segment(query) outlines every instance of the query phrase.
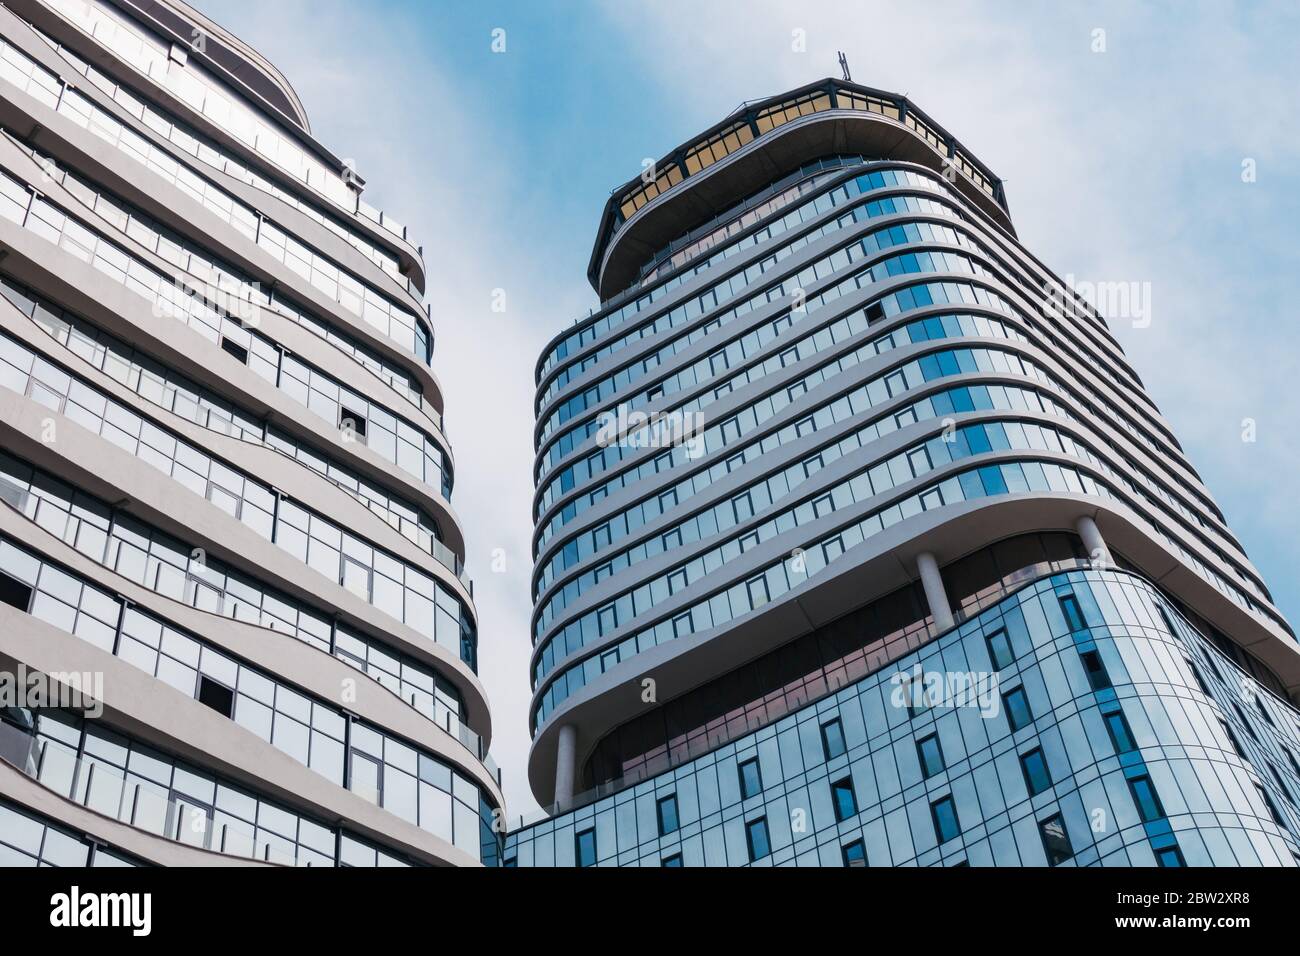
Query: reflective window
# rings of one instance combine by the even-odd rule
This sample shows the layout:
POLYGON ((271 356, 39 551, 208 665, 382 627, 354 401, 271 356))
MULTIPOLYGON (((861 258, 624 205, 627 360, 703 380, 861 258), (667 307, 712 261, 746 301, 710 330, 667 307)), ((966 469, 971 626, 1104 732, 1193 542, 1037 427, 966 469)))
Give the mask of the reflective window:
POLYGON ((1123 714, 1118 711, 1104 715, 1105 724, 1112 743, 1117 753, 1125 753, 1136 748, 1127 722, 1123 714))
POLYGON ((1156 858, 1159 866, 1163 868, 1180 868, 1186 865, 1180 850, 1177 846, 1170 846, 1156 851, 1156 858))
POLYGON ((931 803, 931 813, 937 839, 940 844, 947 842, 960 834, 960 828, 955 805, 951 797, 944 797, 931 803))
POLYGON ((1140 776, 1128 779, 1128 785, 1143 821, 1149 823, 1164 818, 1164 812, 1149 777, 1140 776))
POLYGON ((821 733, 825 758, 829 760, 842 755, 847 751, 842 726, 840 720, 836 718, 821 725, 821 733))
POLYGON ((1033 719, 1026 694, 1022 688, 1016 688, 1003 695, 1003 704, 1008 723, 1012 731, 1017 731, 1029 725, 1033 719))
POLYGON ((842 822, 857 814, 857 802, 851 778, 845 778, 831 784, 831 795, 837 821, 842 822))
POLYGON ((1034 796, 1050 788, 1052 784, 1049 771, 1041 748, 1035 748, 1021 755, 1020 760, 1023 773, 1030 795, 1034 796))
POLYGON ((1080 656, 1091 687, 1095 691, 1100 691, 1111 687, 1112 685, 1100 656, 1096 650, 1083 651, 1080 656))
POLYGON ((746 823, 746 835, 750 861, 754 862, 769 855, 771 851, 767 821, 764 816, 746 823))
POLYGON ((1068 594, 1059 596, 1059 602, 1068 626, 1073 633, 1082 630, 1087 626, 1078 602, 1074 595, 1068 594))
POLYGON ((939 739, 937 734, 931 734, 917 742, 917 749, 923 775, 926 779, 939 773, 944 769, 944 761, 939 739))
POLYGON ((862 840, 856 840, 842 846, 842 859, 845 867, 867 867, 865 845, 862 840))
POLYGON ((588 829, 575 834, 575 858, 577 866, 582 867, 594 866, 596 862, 596 833, 594 829, 588 829))
POLYGON ((1038 826, 1049 865, 1054 866, 1070 859, 1074 854, 1065 825, 1063 818, 1059 813, 1039 822, 1038 826))
POLYGON ((658 799, 657 804, 657 816, 660 836, 664 836, 677 830, 679 825, 677 802, 675 794, 658 799))
POLYGON ((999 628, 987 636, 986 640, 989 650, 991 660, 995 669, 1001 669, 1010 665, 1014 659, 1014 654, 1011 648, 1006 629, 999 628))

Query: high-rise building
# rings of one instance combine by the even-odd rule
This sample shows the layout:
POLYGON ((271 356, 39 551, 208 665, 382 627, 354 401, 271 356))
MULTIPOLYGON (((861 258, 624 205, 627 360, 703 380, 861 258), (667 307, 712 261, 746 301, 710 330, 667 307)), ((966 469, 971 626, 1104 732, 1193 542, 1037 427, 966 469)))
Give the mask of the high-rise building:
POLYGON ((604 209, 587 273, 602 306, 553 340, 538 362, 530 787, 552 815, 507 836, 504 865, 1296 865, 1300 827, 1300 660, 1295 637, 1101 316, 1018 242, 1001 181, 937 122, 904 97, 830 79, 741 107, 616 191, 604 209))
POLYGON ((454 467, 432 355, 421 249, 401 224, 364 201, 362 177, 312 135, 302 103, 284 76, 255 50, 179 0, 10 0, 0 12, 0 726, 0 864, 496 865, 501 841, 491 822, 502 801, 484 689, 476 675, 477 629, 462 528, 450 505, 454 467))

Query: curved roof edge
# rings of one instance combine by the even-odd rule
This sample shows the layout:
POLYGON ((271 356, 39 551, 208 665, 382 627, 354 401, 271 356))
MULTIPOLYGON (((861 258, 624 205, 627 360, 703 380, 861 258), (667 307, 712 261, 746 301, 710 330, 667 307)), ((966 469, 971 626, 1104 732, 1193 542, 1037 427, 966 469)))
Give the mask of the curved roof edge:
POLYGON ((129 13, 186 48, 187 55, 197 58, 235 88, 309 135, 311 131, 304 105, 284 74, 261 54, 230 32, 181 0, 115 0, 129 13), (197 27, 207 38, 202 51, 195 50, 191 44, 197 27))
POLYGON ((936 168, 966 196, 1014 235, 1002 181, 907 97, 840 80, 827 78, 779 95, 743 104, 714 126, 675 149, 644 173, 613 190, 603 210, 588 268, 588 279, 604 302, 618 295, 634 283, 638 267, 658 250, 773 181, 826 152, 862 152, 874 159, 903 159, 936 168))

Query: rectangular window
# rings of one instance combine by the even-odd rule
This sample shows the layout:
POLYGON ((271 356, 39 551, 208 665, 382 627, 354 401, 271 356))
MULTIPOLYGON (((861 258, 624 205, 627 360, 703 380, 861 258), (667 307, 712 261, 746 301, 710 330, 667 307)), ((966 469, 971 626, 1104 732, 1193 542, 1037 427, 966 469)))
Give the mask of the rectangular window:
POLYGON ((1086 629, 1086 623, 1076 597, 1072 594, 1065 594, 1058 597, 1061 608, 1071 632, 1075 632, 1086 629))
POLYGON ((1049 865, 1055 866, 1070 859, 1073 855, 1073 850, 1061 814, 1055 814, 1047 819, 1039 822, 1039 828, 1049 865))
POLYGON ((1219 722, 1224 732, 1233 748, 1242 760, 1247 760, 1244 750, 1235 734, 1226 722, 1220 719, 1219 722))
POLYGON ((1013 732, 1017 731, 1031 723, 1033 719, 1027 698, 1022 687, 1018 687, 1003 695, 1004 708, 1008 722, 1013 732))
POLYGON ((382 780, 380 766, 376 761, 354 750, 351 754, 351 759, 348 788, 370 802, 382 806, 382 780))
POLYGON ((821 735, 825 757, 828 761, 847 752, 840 718, 835 718, 821 725, 821 735))
POLYGON ((1282 816, 1278 808, 1266 790, 1260 784, 1255 784, 1255 787, 1275 823, 1281 828, 1286 829, 1286 825, 1282 816))
POLYGON ((1171 846, 1156 851, 1156 858, 1159 866, 1163 868, 1180 868, 1186 865, 1180 850, 1177 846, 1171 846))
POLYGON ((581 831, 575 835, 575 858, 577 867, 589 867, 596 864, 596 834, 594 828, 581 831))
POLYGON ((1143 822, 1149 823, 1164 818, 1164 812, 1149 778, 1145 776, 1139 776, 1128 780, 1128 785, 1133 796, 1143 822))
POLYGON ((1212 696, 1200 670, 1190 658, 1184 658, 1201 692, 1207 697, 1212 696))
POLYGON ((765 816, 746 823, 746 834, 750 861, 753 862, 763 858, 770 854, 771 850, 767 824, 765 816))
POLYGON ((1014 658, 1006 629, 998 629, 986 637, 991 660, 994 668, 1000 670, 1011 664, 1014 658))
POLYGON ((761 771, 757 757, 741 763, 738 767, 742 799, 748 799, 758 795, 762 789, 761 771))
POLYGON ((675 795, 670 795, 657 800, 657 811, 660 836, 664 836, 675 831, 679 828, 678 807, 675 795))
POLYGON ((917 742, 917 749, 924 778, 928 778, 943 771, 945 767, 944 759, 937 734, 931 734, 917 742))
POLYGON ((1261 698, 1257 694, 1255 697, 1255 705, 1257 710, 1265 722, 1270 726, 1275 726, 1274 722, 1267 710, 1261 698))
POLYGON ((364 417, 341 407, 338 426, 340 430, 351 433, 355 438, 364 439, 367 433, 367 422, 364 417))
POLYGON ((1052 783, 1049 771, 1041 748, 1035 748, 1021 755, 1020 760, 1024 776, 1030 795, 1035 796, 1050 788, 1052 783))
POLYGON ((20 581, 6 574, 0 573, 0 601, 27 613, 30 606, 32 588, 20 581))
POLYGON ((859 839, 846 844, 842 848, 842 859, 845 867, 867 867, 867 862, 864 842, 859 839))
POLYGON ((234 692, 229 688, 213 680, 204 674, 199 676, 198 698, 199 702, 228 718, 233 717, 234 705, 234 692))
POLYGON ((248 350, 243 346, 226 337, 222 337, 221 342, 221 348, 241 363, 247 365, 248 359, 248 350))
POLYGON ((1110 688, 1112 685, 1099 654, 1096 650, 1090 650, 1081 653, 1081 659, 1091 687, 1095 692, 1110 688))
POLYGON ((1282 748, 1287 758, 1293 773, 1298 777, 1300 777, 1300 762, 1298 762, 1294 752, 1287 748, 1282 748))
POLYGON ((857 814, 856 799, 851 778, 846 778, 831 784, 831 793, 837 822, 842 822, 857 814))
POLYGON ((1248 735, 1254 740, 1258 742, 1258 737, 1242 709, 1233 701, 1231 705, 1240 723, 1244 727, 1248 735))
POLYGON ((1126 720, 1121 712, 1115 711, 1104 716, 1106 727, 1117 753, 1125 753, 1135 749, 1135 744, 1130 730, 1126 720))
POLYGON ((950 796, 941 798, 931 804, 932 818, 938 840, 940 844, 944 843, 956 837, 961 832, 954 802, 950 796))
POLYGON ((1286 785, 1276 766, 1269 761, 1268 765, 1270 772, 1279 790, 1287 800, 1295 806, 1295 799, 1286 785))
POLYGON ((683 864, 682 855, 679 853, 668 856, 662 859, 661 864, 661 868, 682 868, 683 864))
POLYGON ((928 711, 931 706, 932 688, 928 687, 924 677, 916 678, 909 674, 899 674, 900 684, 903 697, 906 702, 909 720, 913 720, 928 711))

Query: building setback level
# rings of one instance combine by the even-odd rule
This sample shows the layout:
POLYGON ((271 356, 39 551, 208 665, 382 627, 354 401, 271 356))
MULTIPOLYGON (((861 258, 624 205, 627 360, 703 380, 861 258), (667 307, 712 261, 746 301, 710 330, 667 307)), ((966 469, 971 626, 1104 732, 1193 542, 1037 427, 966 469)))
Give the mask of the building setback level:
POLYGON ((603 211, 587 274, 603 304, 552 341, 537 363, 530 787, 550 814, 508 834, 506 866, 980 865, 1297 865, 1300 656, 1293 633, 1102 318, 1019 243, 1000 179, 906 97, 831 79, 741 107, 613 193, 603 211))

